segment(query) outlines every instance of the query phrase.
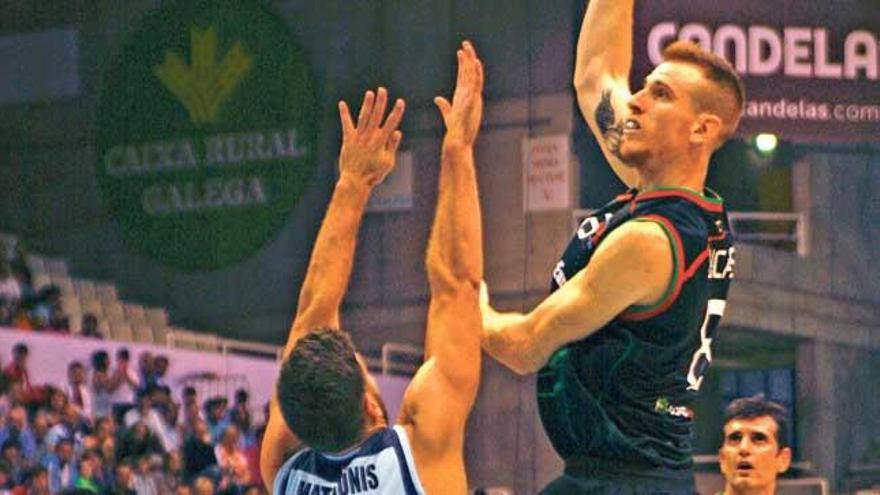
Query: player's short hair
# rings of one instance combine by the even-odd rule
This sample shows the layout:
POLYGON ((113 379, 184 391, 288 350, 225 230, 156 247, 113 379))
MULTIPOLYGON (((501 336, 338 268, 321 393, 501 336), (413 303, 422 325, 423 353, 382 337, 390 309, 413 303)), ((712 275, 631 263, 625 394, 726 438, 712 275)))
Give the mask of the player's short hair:
POLYGON ((663 52, 664 61, 676 61, 688 63, 698 66, 705 77, 720 88, 722 92, 703 93, 692 96, 699 109, 717 114, 724 122, 721 135, 721 143, 731 136, 737 128, 745 103, 745 88, 742 80, 732 65, 722 57, 704 49, 692 42, 684 40, 679 40, 668 45, 663 52))
POLYGON ((287 425, 304 443, 321 452, 337 452, 352 446, 359 440, 364 428, 365 414, 363 404, 365 392, 365 377, 356 357, 354 346, 349 334, 341 330, 332 328, 314 329, 298 340, 293 350, 282 365, 277 387, 277 397, 282 414, 287 425))
POLYGON ((765 416, 771 417, 777 423, 777 430, 776 435, 777 443, 780 449, 789 447, 788 428, 788 414, 786 409, 780 404, 767 400, 763 394, 759 394, 751 397, 737 399, 731 402, 725 411, 724 420, 725 425, 731 421, 737 419, 752 419, 765 416))

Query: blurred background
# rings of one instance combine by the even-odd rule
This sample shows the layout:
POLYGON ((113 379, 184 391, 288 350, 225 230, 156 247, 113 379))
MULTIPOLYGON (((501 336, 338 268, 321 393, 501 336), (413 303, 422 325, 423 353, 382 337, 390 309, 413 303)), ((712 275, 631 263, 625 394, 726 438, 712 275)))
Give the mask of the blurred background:
MULTIPOLYGON (((342 320, 394 401, 420 359, 428 295, 423 256, 436 198, 441 122, 431 100, 453 90, 455 50, 463 39, 472 39, 486 67, 486 111, 476 153, 483 211, 486 278, 498 308, 528 310, 546 295, 552 269, 580 218, 623 191, 578 112, 571 85, 575 47, 586 2, 579 0, 450 0, 276 1, 5 0, 0 15, 0 212, 5 249, 3 300, 30 301, 4 309, 2 364, 8 364, 14 342, 29 341, 33 361, 85 337, 61 335, 100 332, 110 353, 121 347, 170 355, 173 395, 191 385, 205 397, 249 390, 256 424, 271 388, 275 352, 287 335, 309 254, 334 182, 340 137, 336 101, 358 106, 364 90, 382 85, 408 101, 398 168, 377 191, 363 225, 342 320), (24 327, 62 332, 22 333, 24 327), (95 315, 96 325, 83 324, 83 315, 95 315)), ((880 5, 874 0, 730 1, 638 0, 632 85, 638 89, 664 44, 678 38, 695 39, 731 60, 747 82, 748 102, 739 134, 715 155, 707 184, 725 198, 738 239, 730 305, 713 347, 713 361, 696 408, 696 459, 702 487, 717 487, 717 456, 724 407, 735 398, 762 393, 790 409, 795 465, 787 491, 850 493, 880 485, 880 231, 875 223, 880 213, 880 5)), ((562 469, 537 420, 533 377, 517 377, 487 358, 478 403, 470 419, 466 452, 470 483, 505 493, 534 493, 562 469)), ((30 373, 63 382, 68 360, 63 353, 30 373)), ((79 351, 85 361, 98 344, 87 341, 79 351)))

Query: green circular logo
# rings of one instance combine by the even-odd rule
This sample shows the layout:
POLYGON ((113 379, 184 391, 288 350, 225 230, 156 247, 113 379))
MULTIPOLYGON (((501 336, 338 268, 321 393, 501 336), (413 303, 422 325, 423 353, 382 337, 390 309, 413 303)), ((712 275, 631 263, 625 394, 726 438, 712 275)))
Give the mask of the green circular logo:
POLYGON ((188 271, 214 269, 247 258, 278 233, 296 205, 316 164, 318 100, 301 49, 294 43, 285 23, 257 0, 184 0, 172 3, 151 15, 129 38, 103 78, 99 109, 97 147, 97 175, 105 205, 120 224, 123 240, 136 251, 166 265, 188 271))

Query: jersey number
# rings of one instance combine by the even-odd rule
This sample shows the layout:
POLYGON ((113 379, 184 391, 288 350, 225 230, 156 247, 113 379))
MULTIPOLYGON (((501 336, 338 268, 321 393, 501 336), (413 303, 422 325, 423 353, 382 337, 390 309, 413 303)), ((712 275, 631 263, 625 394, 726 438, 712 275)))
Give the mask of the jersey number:
MULTIPOLYGON (((701 345, 693 356, 687 377, 688 385, 687 390, 698 391, 703 381, 705 373, 712 360, 711 345, 713 337, 723 315, 726 305, 725 299, 708 299, 707 309, 700 331, 701 345)), ((715 280, 734 278, 735 249, 732 245, 727 249, 710 249, 710 263, 708 274, 710 281, 715 280)))
POLYGON ((719 299, 709 299, 706 314, 700 331, 701 345, 694 355, 692 359, 687 378, 688 384, 687 390, 694 391, 698 391, 703 381, 705 373, 712 360, 711 343, 716 329, 722 318, 726 305, 726 301, 719 299))

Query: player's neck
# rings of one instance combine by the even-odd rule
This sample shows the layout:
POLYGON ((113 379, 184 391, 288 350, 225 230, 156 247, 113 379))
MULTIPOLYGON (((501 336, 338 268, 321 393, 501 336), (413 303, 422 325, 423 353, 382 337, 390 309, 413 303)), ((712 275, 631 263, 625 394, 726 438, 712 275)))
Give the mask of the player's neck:
POLYGON ((688 189, 700 194, 703 192, 705 179, 703 175, 693 174, 682 174, 668 173, 655 175, 649 174, 640 174, 636 187, 641 192, 647 192, 667 188, 679 188, 688 189))
POLYGON ((361 439, 360 443, 363 443, 365 441, 378 431, 379 431, 388 427, 388 423, 383 420, 373 420, 368 423, 364 429, 361 439))
POLYGON ((666 188, 683 188, 702 193, 704 185, 708 166, 708 162, 704 164, 697 162, 684 161, 680 163, 659 163, 646 166, 638 170, 638 179, 636 187, 642 192, 666 188))
POLYGON ((702 193, 709 164, 709 157, 699 152, 691 153, 658 155, 641 166, 637 168, 638 174, 637 188, 644 192, 664 188, 684 188, 693 190, 702 193))
POLYGON ((747 489, 739 490, 730 485, 729 483, 725 485, 724 492, 720 495, 775 495, 776 491, 776 484, 775 481, 766 486, 753 489, 747 489))

